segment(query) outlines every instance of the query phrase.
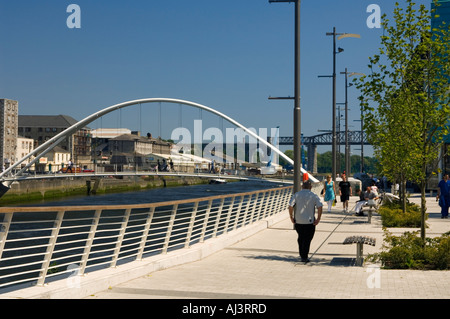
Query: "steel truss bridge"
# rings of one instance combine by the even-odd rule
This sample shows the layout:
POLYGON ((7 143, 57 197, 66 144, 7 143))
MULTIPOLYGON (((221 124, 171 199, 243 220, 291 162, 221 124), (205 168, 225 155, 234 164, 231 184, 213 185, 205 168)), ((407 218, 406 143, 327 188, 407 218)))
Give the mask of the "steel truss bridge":
MULTIPOLYGON (((319 134, 314 136, 306 137, 302 136, 302 145, 332 145, 332 132, 328 133, 319 134)), ((361 145, 361 140, 364 145, 370 145, 367 139, 366 133, 361 134, 361 131, 348 131, 348 141, 349 145, 361 145)), ((293 145, 294 137, 279 137, 279 145, 293 145)), ((345 140, 345 132, 337 132, 336 135, 336 139, 338 144, 344 145, 346 141, 345 140)))

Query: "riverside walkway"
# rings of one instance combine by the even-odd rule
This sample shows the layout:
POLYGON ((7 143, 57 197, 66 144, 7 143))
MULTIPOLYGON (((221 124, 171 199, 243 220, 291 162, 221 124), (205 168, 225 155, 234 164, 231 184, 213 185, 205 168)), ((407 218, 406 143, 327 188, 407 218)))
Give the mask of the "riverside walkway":
MULTIPOLYGON (((296 240, 297 236, 286 213, 283 220, 252 236, 199 261, 181 265, 147 275, 85 297, 110 299, 121 298, 226 298, 240 299, 291 298, 402 298, 450 298, 450 271, 386 270, 364 265, 364 267, 350 266, 356 255, 356 245, 333 245, 328 243, 341 242, 348 236, 362 235, 376 238, 376 247, 364 245, 364 255, 380 250, 383 240, 380 216, 375 213, 371 223, 367 223, 367 217, 359 217, 343 213, 339 202, 331 213, 327 213, 326 206, 311 246, 311 262, 306 264, 299 261, 296 240)), ((428 237, 437 236, 450 230, 450 219, 441 219, 438 206, 434 198, 427 198, 429 216, 427 233, 428 237)), ((412 229, 390 229, 394 235, 412 229)), ((419 203, 420 197, 414 197, 412 201, 419 203)), ((351 203, 355 203, 357 198, 353 197, 351 203)))
MULTIPOLYGON (((68 298, 103 299, 282 299, 300 298, 389 299, 399 298, 404 299, 450 299, 450 271, 392 270, 381 269, 376 265, 365 264, 361 267, 354 265, 356 253, 356 244, 348 245, 338 245, 348 236, 367 236, 376 238, 376 246, 364 245, 364 255, 381 250, 383 242, 383 232, 379 215, 374 213, 371 223, 367 223, 367 217, 360 217, 342 212, 342 204, 338 203, 329 214, 325 205, 321 222, 317 227, 310 251, 311 261, 306 264, 299 261, 296 236, 286 210, 272 218, 262 230, 255 230, 254 234, 241 234, 242 238, 231 244, 221 241, 204 244, 210 248, 215 244, 223 247, 205 257, 192 258, 186 251, 166 254, 167 264, 134 279, 115 284, 113 278, 117 278, 117 269, 108 270, 100 279, 88 273, 87 280, 94 281, 110 281, 109 285, 98 285, 98 291, 87 290, 81 286, 76 293, 57 294, 58 286, 52 284, 42 288, 36 287, 22 291, 18 291, 2 296, 8 298, 68 298), (173 264, 169 260, 177 260, 173 264)), ((428 217, 427 237, 438 236, 450 230, 450 219, 441 219, 439 207, 433 197, 427 197, 428 217)), ((392 228, 391 233, 397 234, 418 229, 392 228)), ((419 204, 420 199, 416 194, 410 200, 419 204)), ((350 207, 354 206, 357 198, 352 196, 350 207)), ((136 270, 129 268, 128 273, 136 270)))

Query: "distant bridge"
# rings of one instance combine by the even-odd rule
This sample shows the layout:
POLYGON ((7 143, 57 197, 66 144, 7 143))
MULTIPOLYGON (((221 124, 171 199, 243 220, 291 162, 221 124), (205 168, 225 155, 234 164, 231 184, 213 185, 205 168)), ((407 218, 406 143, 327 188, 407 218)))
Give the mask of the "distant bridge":
MULTIPOLYGON (((332 145, 332 133, 330 132, 307 137, 302 136, 302 145, 332 145)), ((367 140, 367 136, 364 132, 362 137, 361 135, 361 131, 348 131, 348 141, 349 145, 361 145, 361 139, 364 145, 370 145, 367 140)), ((279 145, 293 145, 294 137, 279 137, 279 145)), ((337 132, 336 135, 337 143, 343 145, 345 144, 345 132, 337 132)))
MULTIPOLYGON (((308 164, 308 170, 313 174, 317 174, 317 145, 332 145, 332 135, 331 131, 326 133, 320 134, 314 136, 306 137, 302 136, 302 145, 307 146, 308 164)), ((359 131, 348 131, 348 145, 370 145, 367 139, 367 135, 363 132, 359 131)), ((336 133, 336 143, 339 145, 346 145, 346 139, 345 132, 341 131, 336 133)), ((279 145, 293 145, 293 137, 279 137, 279 145)))

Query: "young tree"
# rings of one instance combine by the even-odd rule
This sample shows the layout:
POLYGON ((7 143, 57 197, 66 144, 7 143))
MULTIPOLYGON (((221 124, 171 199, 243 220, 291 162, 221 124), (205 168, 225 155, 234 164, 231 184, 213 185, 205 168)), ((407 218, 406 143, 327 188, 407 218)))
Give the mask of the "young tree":
MULTIPOLYGON (((381 47, 379 53, 370 58, 369 66, 371 73, 360 78, 357 84, 362 94, 360 101, 365 113, 364 120, 366 132, 386 175, 403 181, 410 180, 416 182, 421 190, 421 208, 422 214, 421 237, 425 240, 425 220, 426 208, 425 189, 430 176, 437 168, 437 161, 444 137, 448 132, 448 121, 450 114, 450 90, 449 86, 450 72, 450 38, 448 28, 445 24, 439 28, 431 29, 431 16, 435 14, 433 10, 428 10, 421 4, 417 10, 412 0, 406 0, 406 8, 402 8, 396 3, 393 26, 384 14, 382 23, 385 33, 381 38, 381 47)), ((438 6, 438 1, 434 0, 433 5, 438 6)))

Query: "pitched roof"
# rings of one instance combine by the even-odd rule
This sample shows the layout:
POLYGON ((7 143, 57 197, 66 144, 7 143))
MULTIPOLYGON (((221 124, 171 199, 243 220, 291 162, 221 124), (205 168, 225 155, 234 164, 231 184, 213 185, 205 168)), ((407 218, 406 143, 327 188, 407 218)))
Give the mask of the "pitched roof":
POLYGON ((18 123, 19 127, 46 127, 65 128, 69 127, 79 122, 72 117, 67 115, 18 115, 18 123))

